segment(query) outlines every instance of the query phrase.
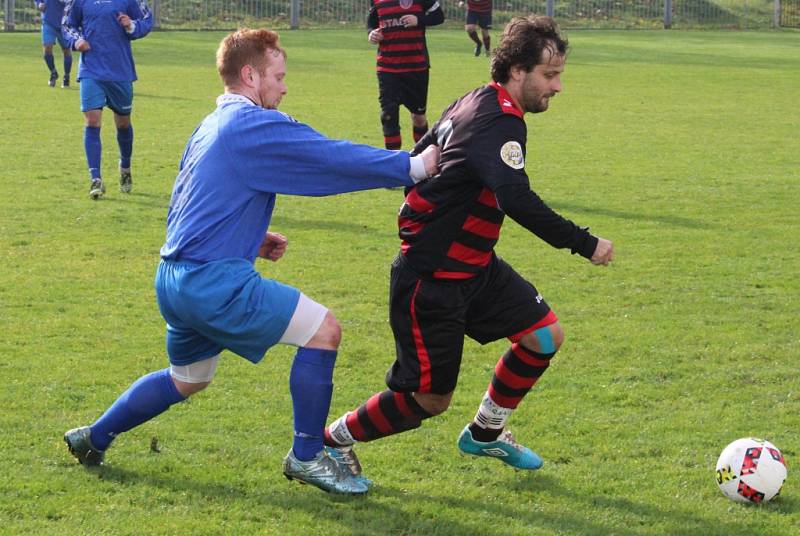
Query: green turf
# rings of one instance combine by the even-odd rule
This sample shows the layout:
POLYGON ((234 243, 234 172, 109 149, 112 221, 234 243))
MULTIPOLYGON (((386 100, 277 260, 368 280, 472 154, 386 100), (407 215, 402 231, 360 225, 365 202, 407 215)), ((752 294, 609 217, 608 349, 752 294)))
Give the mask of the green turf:
MULTIPOLYGON (((134 193, 128 197, 116 192, 114 132, 109 112, 105 115, 103 168, 111 187, 103 201, 89 201, 77 90, 48 89, 38 34, 0 34, 0 534, 414 534, 791 535, 800 531, 800 491, 795 473, 800 458, 799 301, 800 77, 800 32, 573 32, 564 88, 545 115, 529 116, 527 171, 537 192, 564 215, 614 241, 618 255, 612 267, 600 268, 548 246, 508 221, 497 251, 537 286, 562 320, 567 340, 547 374, 512 417, 511 429, 547 461, 537 474, 515 472, 491 460, 460 457, 454 445, 459 431, 472 416, 506 343, 466 344, 460 383, 449 412, 419 430, 359 448, 363 464, 376 485, 367 499, 339 499, 283 479, 279 465, 291 442, 290 348, 275 348, 258 367, 225 353, 212 388, 116 441, 103 470, 87 472, 68 457, 60 435, 69 427, 90 423, 140 374, 165 366, 163 331, 151 284, 163 237, 168 197, 184 143, 220 91, 212 61, 219 33, 158 33, 134 44, 141 80, 136 83, 134 193), (768 437, 784 451, 791 472, 781 497, 761 508, 731 504, 717 489, 713 472, 717 455, 730 440, 751 435, 768 437)), ((386 314, 388 266, 398 247, 394 221, 402 193, 384 190, 325 199, 282 198, 272 225, 291 239, 287 257, 276 264, 258 261, 264 274, 297 286, 334 311, 344 327, 332 413, 334 417, 381 388, 394 351, 386 314)), ((285 32, 290 88, 282 109, 332 136, 381 145, 373 55, 363 32, 285 32)), ((432 70, 429 107, 433 119, 449 101, 487 80, 487 61, 470 56, 471 44, 461 31, 430 31, 432 70)), ((403 117, 407 147, 411 124, 403 117)))

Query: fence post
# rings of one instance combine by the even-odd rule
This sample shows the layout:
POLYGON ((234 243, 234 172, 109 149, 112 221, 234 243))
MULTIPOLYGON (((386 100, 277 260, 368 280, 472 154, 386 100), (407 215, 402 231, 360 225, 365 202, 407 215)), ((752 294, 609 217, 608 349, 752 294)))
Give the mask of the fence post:
POLYGON ((664 29, 670 29, 672 25, 672 0, 664 0, 664 29))
POLYGON ((153 24, 153 28, 157 30, 161 28, 161 0, 152 0, 151 11, 152 9, 153 24))
POLYGON ((290 27, 293 31, 299 28, 300 0, 291 0, 290 15, 290 27))
POLYGON ((5 31, 9 32, 14 31, 15 27, 14 10, 14 0, 4 0, 5 8, 4 27, 5 31))
POLYGON ((551 18, 554 17, 554 0, 547 0, 546 5, 546 15, 551 18))
POLYGON ((779 28, 781 25, 781 0, 774 0, 773 23, 773 28, 779 28))

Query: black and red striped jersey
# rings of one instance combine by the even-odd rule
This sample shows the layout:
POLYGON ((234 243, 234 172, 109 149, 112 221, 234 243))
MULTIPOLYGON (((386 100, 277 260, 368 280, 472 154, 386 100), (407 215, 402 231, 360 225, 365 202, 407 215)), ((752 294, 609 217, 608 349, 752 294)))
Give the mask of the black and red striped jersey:
POLYGON ((426 27, 441 24, 444 20, 444 15, 438 0, 372 0, 373 4, 368 16, 367 27, 369 31, 380 27, 384 39, 378 43, 377 60, 377 71, 397 73, 423 71, 429 69, 430 65, 425 36, 426 27), (416 27, 405 27, 399 20, 405 15, 415 15, 419 21, 416 27))
POLYGON ((490 12, 492 11, 492 0, 467 0, 467 6, 468 10, 475 12, 481 13, 490 12))
POLYGON ((433 142, 441 148, 440 173, 410 188, 399 211, 398 222, 401 251, 413 269, 422 275, 443 279, 465 279, 473 277, 489 264, 506 214, 554 247, 571 248, 572 252, 591 258, 598 240, 582 228, 554 212, 531 189, 525 166, 527 129, 521 110, 502 86, 494 82, 469 93, 452 104, 414 149, 416 154, 433 142))

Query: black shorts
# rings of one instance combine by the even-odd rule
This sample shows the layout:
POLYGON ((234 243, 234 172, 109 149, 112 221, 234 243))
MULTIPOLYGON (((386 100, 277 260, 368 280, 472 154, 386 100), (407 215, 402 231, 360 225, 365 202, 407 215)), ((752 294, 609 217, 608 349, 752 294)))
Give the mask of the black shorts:
POLYGON ((390 289, 390 321, 396 344, 396 360, 387 374, 386 383, 391 390, 402 392, 425 392, 445 394, 455 390, 459 372, 465 335, 483 344, 507 337, 514 342, 533 330, 556 322, 557 318, 533 285, 516 273, 513 268, 501 259, 494 257, 485 271, 473 279, 456 281, 422 278, 410 267, 403 256, 399 255, 392 265, 390 289))
POLYGON ((478 12, 467 10, 466 17, 466 25, 477 25, 483 29, 491 29, 492 25, 492 11, 482 12, 478 12))
POLYGON ((429 70, 404 73, 398 73, 378 72, 379 92, 379 102, 382 111, 391 113, 402 105, 406 107, 411 113, 421 115, 426 113, 427 98, 429 79, 429 70))

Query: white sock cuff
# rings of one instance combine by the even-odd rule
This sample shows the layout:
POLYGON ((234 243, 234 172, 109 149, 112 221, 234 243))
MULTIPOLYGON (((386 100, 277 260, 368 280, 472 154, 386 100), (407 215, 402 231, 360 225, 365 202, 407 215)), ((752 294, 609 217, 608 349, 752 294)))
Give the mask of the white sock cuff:
POLYGON ((513 411, 513 409, 501 407, 491 399, 487 390, 482 400, 474 420, 474 422, 483 428, 496 429, 500 429, 504 428, 509 416, 513 411))
POLYGON ((331 438, 337 443, 342 446, 347 446, 352 445, 355 441, 350 432, 346 424, 346 420, 349 413, 346 413, 334 421, 328 428, 331 438))

